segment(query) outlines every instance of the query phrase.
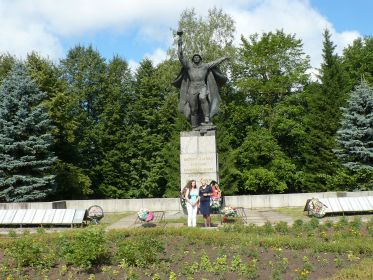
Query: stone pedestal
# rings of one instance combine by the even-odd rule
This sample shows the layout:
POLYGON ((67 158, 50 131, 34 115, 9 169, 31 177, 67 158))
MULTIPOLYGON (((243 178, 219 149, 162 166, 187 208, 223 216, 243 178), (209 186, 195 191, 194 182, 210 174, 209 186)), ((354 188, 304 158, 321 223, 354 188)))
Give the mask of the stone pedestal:
POLYGON ((189 180, 196 180, 198 188, 201 184, 200 179, 205 178, 209 180, 209 181, 214 180, 218 181, 218 159, 216 147, 216 143, 215 130, 201 132, 201 131, 180 132, 180 166, 181 190, 189 180))

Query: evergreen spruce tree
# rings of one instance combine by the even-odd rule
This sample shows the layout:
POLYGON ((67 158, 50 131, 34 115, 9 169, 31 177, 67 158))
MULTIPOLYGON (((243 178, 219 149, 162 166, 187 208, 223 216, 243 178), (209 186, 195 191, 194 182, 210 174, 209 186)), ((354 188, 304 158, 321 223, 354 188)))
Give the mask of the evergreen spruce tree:
POLYGON ((52 128, 46 110, 41 103, 46 96, 46 94, 40 91, 34 82, 27 74, 25 69, 22 65, 16 64, 8 76, 0 87, 0 196, 2 200, 9 202, 34 201, 39 201, 45 199, 53 190, 54 177, 51 173, 50 168, 56 159, 50 151, 50 147, 52 143, 52 136, 50 132, 52 128))
POLYGON ((341 124, 341 128, 337 132, 337 141, 342 148, 335 151, 338 157, 344 162, 343 165, 353 171, 358 171, 365 169, 372 171, 372 177, 373 175, 373 88, 369 86, 364 82, 361 82, 361 84, 357 86, 355 90, 352 91, 347 103, 346 107, 342 108, 343 115, 341 124))
POLYGON ((340 107, 344 106, 347 98, 346 79, 345 73, 342 67, 340 58, 334 51, 336 47, 331 40, 331 35, 327 29, 324 33, 323 50, 323 62, 321 66, 319 78, 321 83, 311 85, 306 89, 309 94, 307 97, 307 111, 304 118, 305 130, 307 134, 302 149, 303 167, 303 171, 307 173, 307 177, 306 181, 307 191, 325 191, 329 190, 328 181, 336 174, 337 170, 341 167, 333 151, 336 147, 335 135, 340 123, 341 116, 340 107))

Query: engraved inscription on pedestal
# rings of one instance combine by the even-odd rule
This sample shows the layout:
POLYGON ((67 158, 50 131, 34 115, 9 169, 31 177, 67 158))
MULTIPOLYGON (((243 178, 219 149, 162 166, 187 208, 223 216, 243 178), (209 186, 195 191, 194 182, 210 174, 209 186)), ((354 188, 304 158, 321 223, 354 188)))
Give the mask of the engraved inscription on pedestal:
POLYGON ((180 167, 184 174, 185 173, 209 173, 216 172, 216 154, 210 153, 208 154, 185 154, 180 156, 180 167))
POLYGON ((191 132, 181 132, 180 141, 180 166, 181 188, 183 188, 188 181, 195 179, 199 187, 201 178, 206 178, 209 180, 218 180, 218 166, 216 148, 216 144, 215 131, 210 131, 207 133, 202 135, 198 132, 193 131, 191 132))

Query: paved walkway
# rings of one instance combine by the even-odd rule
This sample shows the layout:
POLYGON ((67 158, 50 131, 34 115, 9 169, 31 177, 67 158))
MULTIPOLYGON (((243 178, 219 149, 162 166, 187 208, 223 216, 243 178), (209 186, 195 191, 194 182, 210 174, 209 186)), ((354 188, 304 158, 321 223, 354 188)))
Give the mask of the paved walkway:
MULTIPOLYGON (((290 225, 295 221, 292 217, 282 214, 272 209, 246 209, 247 224, 264 225, 268 221, 271 223, 277 223, 283 221, 290 225)), ((121 219, 118 222, 114 223, 107 227, 108 230, 115 229, 137 227, 142 225, 140 224, 134 224, 137 217, 137 213, 134 213, 121 219)), ((184 218, 186 222, 187 216, 182 212, 165 212, 165 219, 167 224, 167 219, 168 220, 172 220, 184 218)), ((183 226, 185 223, 177 223, 171 222, 173 223, 168 223, 167 226, 183 226)))
MULTIPOLYGON (((288 223, 288 225, 292 225, 295 219, 291 216, 280 213, 274 209, 260 208, 256 209, 245 209, 247 224, 263 225, 267 222, 274 224, 282 221, 288 223)), ((166 211, 165 214, 166 227, 184 227, 188 217, 182 212, 172 211, 166 211)), ((143 226, 139 223, 135 224, 137 213, 133 213, 106 227, 106 230, 138 227, 143 226)), ((32 232, 37 232, 37 227, 29 228, 0 228, 0 234, 7 234, 11 230, 18 232, 22 232, 25 230, 32 232)), ((336 216, 329 216, 319 220, 322 223, 328 221, 328 220, 337 221, 343 216, 341 214, 336 216)), ((46 231, 51 232, 55 232, 69 230, 71 227, 55 227, 53 228, 46 228, 46 231)), ((373 214, 369 214, 365 215, 359 215, 364 222, 369 221, 373 216, 373 214)), ((344 216, 349 220, 353 220, 356 216, 352 215, 344 216)), ((305 214, 302 218, 304 220, 310 220, 305 214)), ((216 227, 212 228, 216 228, 220 226, 219 222, 216 227)), ((210 227, 205 229, 211 229, 210 227)))

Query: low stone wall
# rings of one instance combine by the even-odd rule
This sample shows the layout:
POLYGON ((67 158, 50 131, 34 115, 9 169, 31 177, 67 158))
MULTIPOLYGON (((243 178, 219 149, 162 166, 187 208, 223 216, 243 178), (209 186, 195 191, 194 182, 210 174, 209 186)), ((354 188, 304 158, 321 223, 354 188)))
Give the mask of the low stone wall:
MULTIPOLYGON (((333 192, 311 193, 278 194, 262 195, 225 196, 225 204, 233 207, 256 208, 270 208, 293 207, 301 207, 305 206, 307 199, 316 198, 345 197, 373 196, 373 191, 362 191, 358 192, 333 192)), ((111 199, 89 200, 66 200, 66 208, 81 209, 86 209, 93 205, 100 205, 106 213, 111 213, 133 211, 137 211, 141 208, 147 208, 154 211, 182 211, 179 198, 150 198, 148 199, 111 199)), ((38 202, 33 203, 0 203, 0 209, 50 209, 55 208, 56 202, 38 202)))

